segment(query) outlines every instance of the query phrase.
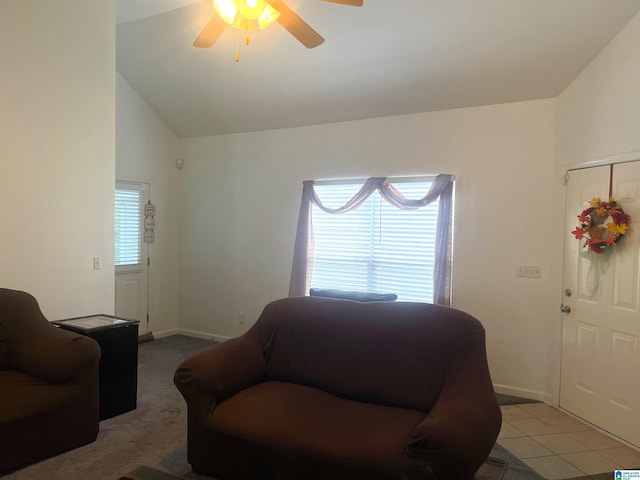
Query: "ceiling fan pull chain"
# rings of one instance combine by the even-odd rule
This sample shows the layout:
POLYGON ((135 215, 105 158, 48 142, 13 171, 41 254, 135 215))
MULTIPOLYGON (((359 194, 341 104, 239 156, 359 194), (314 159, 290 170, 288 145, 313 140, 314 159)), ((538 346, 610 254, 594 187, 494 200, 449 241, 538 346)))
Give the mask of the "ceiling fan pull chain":
MULTIPOLYGON (((236 35, 236 50, 235 59, 236 63, 238 63, 240 59, 239 50, 240 39, 240 35, 239 31, 236 35)), ((247 34, 244 41, 245 46, 249 46, 250 44, 250 38, 249 34, 247 34)))

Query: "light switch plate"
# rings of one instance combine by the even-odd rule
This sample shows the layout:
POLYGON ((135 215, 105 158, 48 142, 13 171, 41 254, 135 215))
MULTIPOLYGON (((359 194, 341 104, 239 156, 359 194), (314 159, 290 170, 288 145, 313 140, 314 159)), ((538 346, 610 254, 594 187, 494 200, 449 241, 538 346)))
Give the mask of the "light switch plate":
POLYGON ((534 278, 538 279, 541 278, 541 266, 522 265, 518 265, 516 275, 517 277, 528 278, 534 278))

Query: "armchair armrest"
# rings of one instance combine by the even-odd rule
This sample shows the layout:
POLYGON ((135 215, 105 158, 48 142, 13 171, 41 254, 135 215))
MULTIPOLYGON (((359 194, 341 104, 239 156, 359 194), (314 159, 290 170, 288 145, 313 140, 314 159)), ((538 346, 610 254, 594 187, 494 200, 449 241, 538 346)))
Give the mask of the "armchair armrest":
POLYGON ((183 362, 178 368, 174 376, 174 383, 187 402, 190 417, 205 419, 212 413, 217 404, 236 393, 250 386, 260 382, 264 377, 265 367, 264 355, 260 344, 247 334, 215 345, 200 352, 183 362))
POLYGON ((101 352, 96 341, 88 337, 50 325, 45 325, 32 336, 23 335, 10 344, 10 357, 12 367, 27 374, 51 383, 61 383, 94 375, 97 381, 98 369, 101 352))
POLYGON ((481 340, 477 338, 480 334, 466 335, 461 344, 453 350, 459 358, 451 367, 443 390, 435 405, 422 422, 415 426, 405 444, 405 451, 408 456, 428 461, 436 474, 436 478, 456 478, 460 480, 472 479, 476 471, 490 453, 501 427, 501 412, 492 385, 487 363, 484 339, 484 331, 481 340))

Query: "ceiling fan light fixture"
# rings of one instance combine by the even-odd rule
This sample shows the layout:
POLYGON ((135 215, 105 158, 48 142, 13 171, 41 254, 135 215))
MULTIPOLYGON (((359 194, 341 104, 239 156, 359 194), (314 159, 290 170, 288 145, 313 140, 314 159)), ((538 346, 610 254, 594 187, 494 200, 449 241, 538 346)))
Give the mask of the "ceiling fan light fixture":
POLYGON ((241 15, 237 15, 234 21, 231 25, 233 27, 239 30, 245 31, 249 32, 253 30, 253 22, 248 20, 241 15))
POLYGON ((240 15, 246 19, 251 21, 256 20, 262 15, 265 9, 265 0, 236 0, 236 6, 240 15))
POLYGON ((216 12, 222 20, 228 24, 233 25, 235 20, 238 15, 238 9, 235 4, 234 0, 213 0, 213 6, 216 12))
POLYGON ((260 29, 263 30, 267 28, 275 22, 277 21, 281 14, 269 4, 265 3, 264 11, 263 11, 261 16, 257 19, 258 23, 260 29))
MULTIPOLYGON (((324 42, 324 38, 320 35, 281 0, 211 0, 216 13, 205 26, 192 44, 198 48, 207 48, 213 46, 219 38, 227 24, 238 30, 250 32, 257 28, 264 30, 277 21, 302 44, 309 49, 317 47, 324 42)), ((323 0, 345 5, 362 6, 364 0, 323 0)))
POLYGON ((237 29, 246 31, 250 31, 254 29, 256 25, 261 29, 265 29, 275 22, 280 17, 280 12, 275 9, 266 0, 213 0, 213 5, 216 12, 223 21, 237 29))

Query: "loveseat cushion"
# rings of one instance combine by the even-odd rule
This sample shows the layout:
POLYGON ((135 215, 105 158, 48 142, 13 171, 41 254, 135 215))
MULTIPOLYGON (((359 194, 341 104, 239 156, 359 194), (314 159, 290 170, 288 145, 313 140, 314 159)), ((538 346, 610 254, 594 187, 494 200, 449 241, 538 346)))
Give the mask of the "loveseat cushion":
MULTIPOLYGON (((314 388, 285 382, 268 381, 243 390, 218 405, 210 417, 209 425, 220 437, 220 442, 211 451, 211 455, 217 455, 216 462, 224 464, 227 456, 218 451, 225 446, 242 444, 246 464, 255 463, 255 459, 263 457, 267 446, 270 460, 286 469, 297 478, 312 478, 319 468, 323 469, 325 478, 340 478, 348 472, 367 468, 375 479, 378 471, 385 478, 400 478, 423 464, 406 456, 403 447, 409 433, 425 416, 423 412, 343 399, 314 388), (326 475, 333 470, 334 475, 326 475)), ((237 458, 237 449, 233 456, 237 458)))

